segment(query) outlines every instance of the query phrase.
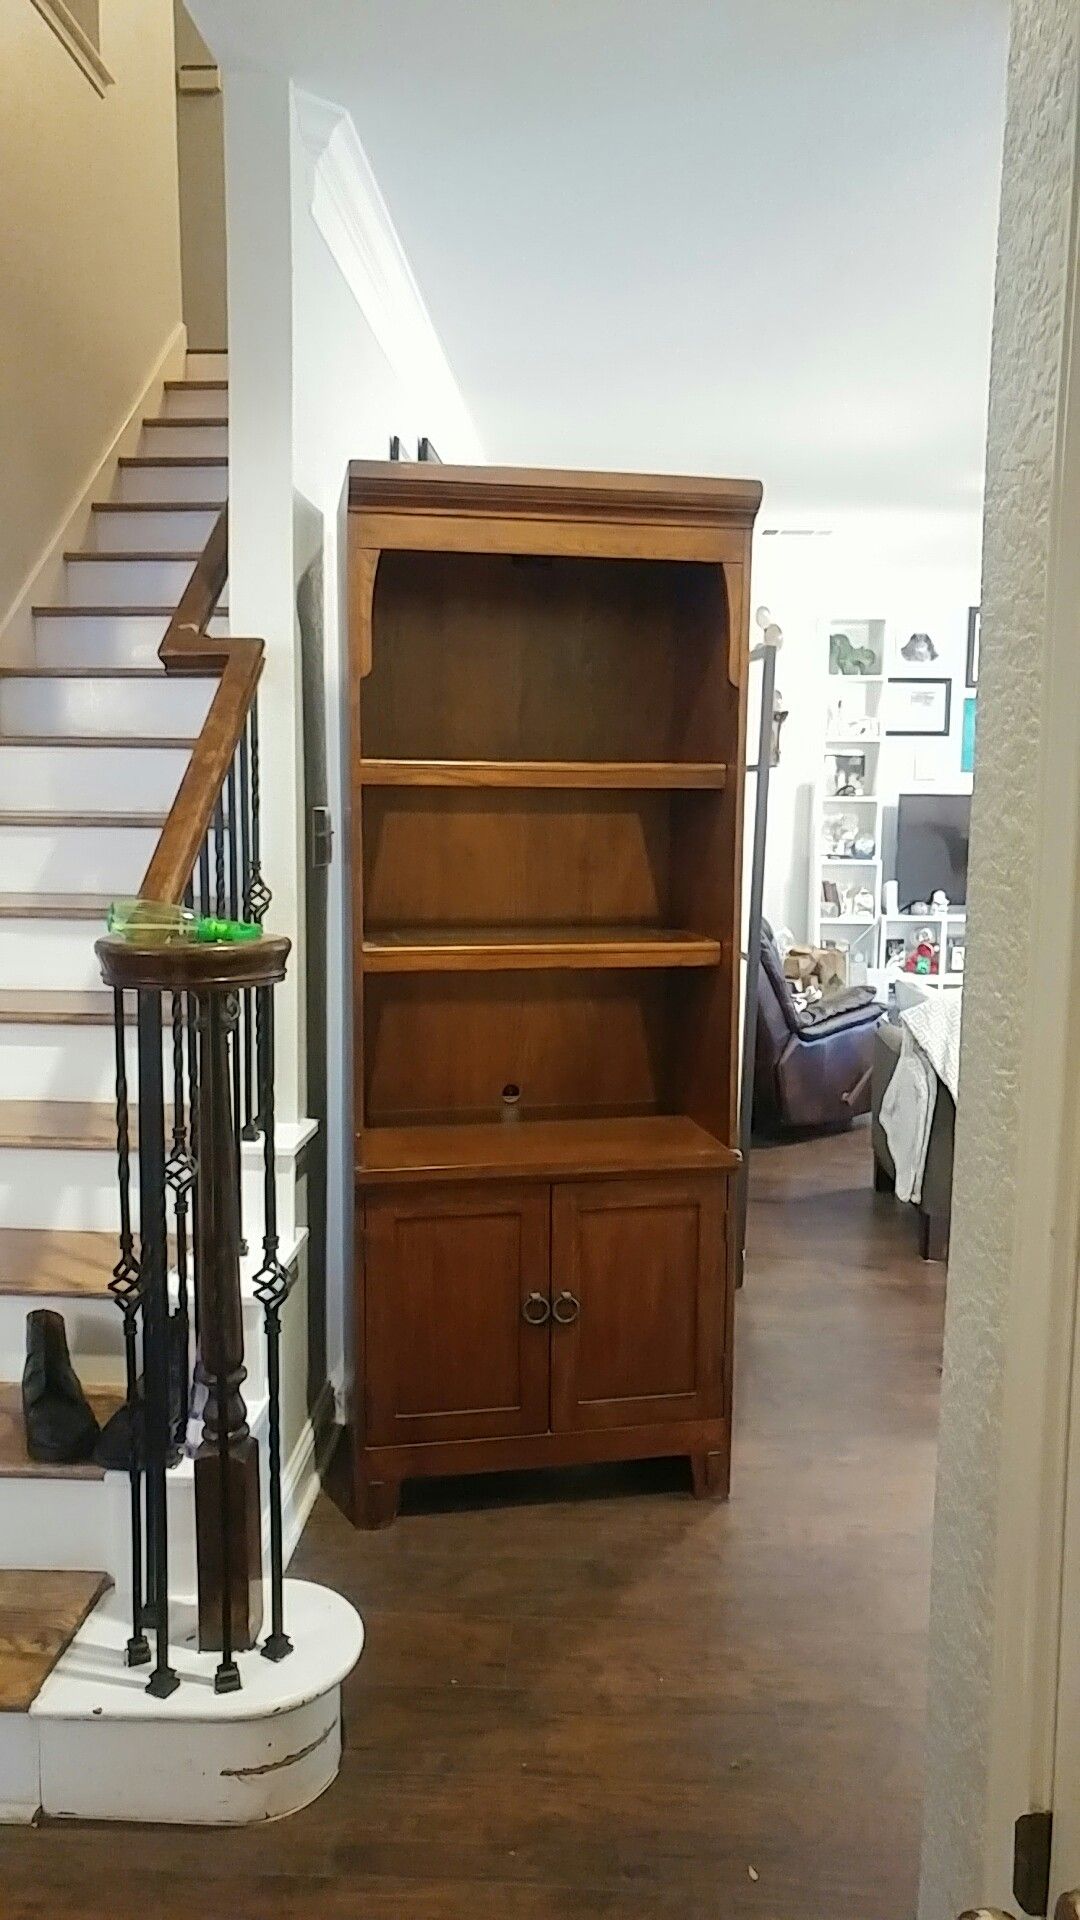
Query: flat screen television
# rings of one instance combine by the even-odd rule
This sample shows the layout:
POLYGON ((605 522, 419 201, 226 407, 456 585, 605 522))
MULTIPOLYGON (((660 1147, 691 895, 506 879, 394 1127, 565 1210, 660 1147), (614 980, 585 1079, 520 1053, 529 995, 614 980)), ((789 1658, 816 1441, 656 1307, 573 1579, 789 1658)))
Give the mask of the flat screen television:
POLYGON ((900 911, 907 912, 915 901, 929 902, 936 889, 943 890, 952 906, 966 906, 971 794, 903 793, 898 796, 896 871, 900 911))

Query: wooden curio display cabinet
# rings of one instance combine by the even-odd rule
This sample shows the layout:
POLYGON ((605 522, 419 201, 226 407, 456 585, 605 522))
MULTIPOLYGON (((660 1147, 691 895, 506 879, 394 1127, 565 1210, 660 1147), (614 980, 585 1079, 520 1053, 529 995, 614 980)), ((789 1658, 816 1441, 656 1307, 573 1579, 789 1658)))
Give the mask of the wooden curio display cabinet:
POLYGON ((355 463, 349 497, 352 932, 357 1235, 356 1477, 359 1519, 370 1525, 392 1518, 404 1477, 653 1455, 689 1455, 697 1491, 726 1491, 729 1471, 733 1292, 728 1240, 737 1133, 738 951, 750 536, 761 488, 750 482, 355 463))

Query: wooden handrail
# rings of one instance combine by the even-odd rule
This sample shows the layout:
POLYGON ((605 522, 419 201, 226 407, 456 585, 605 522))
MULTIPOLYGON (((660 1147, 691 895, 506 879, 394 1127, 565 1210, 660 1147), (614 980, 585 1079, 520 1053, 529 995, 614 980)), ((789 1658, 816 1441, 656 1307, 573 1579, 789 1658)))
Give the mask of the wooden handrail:
POLYGON ((141 885, 140 898, 179 905, 211 824, 230 767, 244 731, 262 671, 265 649, 261 638, 212 637, 205 633, 228 575, 228 507, 223 507, 170 621, 159 650, 159 658, 169 675, 218 675, 220 680, 141 885))

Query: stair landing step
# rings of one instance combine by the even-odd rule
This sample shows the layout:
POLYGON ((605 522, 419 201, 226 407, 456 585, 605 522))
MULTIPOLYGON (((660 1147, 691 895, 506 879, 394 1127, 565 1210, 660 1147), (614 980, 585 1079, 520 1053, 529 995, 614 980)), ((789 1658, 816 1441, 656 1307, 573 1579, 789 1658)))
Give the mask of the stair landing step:
POLYGON ((0 1712, 26 1712, 95 1603, 110 1584, 108 1576, 97 1572, 41 1570, 0 1570, 0 1712))
MULTIPOLYGON (((104 1479, 104 1470, 90 1461, 69 1465, 38 1462, 30 1459, 26 1449, 20 1382, 0 1382, 0 1478, 79 1479, 104 1479)), ((87 1388, 87 1397, 100 1423, 104 1425, 122 1402, 122 1394, 87 1388)))
POLYGON ((108 1297, 108 1283, 118 1256, 118 1239, 114 1233, 72 1230, 0 1228, 0 1295, 51 1298, 94 1299, 108 1297))
POLYGON ((40 919, 64 921, 88 921, 103 924, 112 899, 105 895, 16 892, 0 893, 0 919, 40 919))

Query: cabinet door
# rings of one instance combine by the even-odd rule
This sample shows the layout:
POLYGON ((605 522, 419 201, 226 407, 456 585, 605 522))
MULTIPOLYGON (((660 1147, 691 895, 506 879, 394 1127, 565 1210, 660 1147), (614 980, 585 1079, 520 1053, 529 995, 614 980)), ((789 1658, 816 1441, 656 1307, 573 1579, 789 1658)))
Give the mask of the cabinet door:
POLYGON ((585 1182, 553 1189, 552 1284, 552 1425, 567 1431, 715 1417, 723 1412, 725 1308, 724 1182, 710 1177, 659 1177, 634 1181, 585 1182))
POLYGON ((545 1186, 450 1186, 368 1198, 365 1208, 367 1440, 373 1444, 399 1444, 540 1433, 549 1425, 549 1189, 545 1186))

